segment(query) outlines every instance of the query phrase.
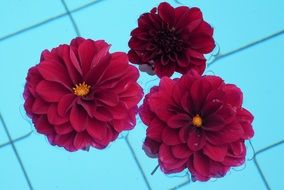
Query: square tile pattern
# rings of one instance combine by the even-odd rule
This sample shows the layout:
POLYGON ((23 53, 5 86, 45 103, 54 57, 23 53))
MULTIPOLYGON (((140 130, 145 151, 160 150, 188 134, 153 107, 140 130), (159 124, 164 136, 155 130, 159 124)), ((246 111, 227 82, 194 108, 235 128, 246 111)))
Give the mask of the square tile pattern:
MULTIPOLYGON (((157 164, 157 160, 148 158, 141 148, 145 135, 145 127, 139 118, 135 129, 127 133, 121 134, 120 138, 102 151, 92 149, 88 152, 81 151, 73 153, 67 152, 61 148, 50 146, 47 140, 41 135, 35 132, 22 107, 24 102, 22 95, 27 70, 38 62, 40 54, 43 49, 49 49, 63 43, 67 43, 78 34, 86 38, 99 39, 104 39, 112 44, 111 51, 128 51, 127 44, 130 32, 136 25, 138 16, 142 13, 148 11, 162 1, 156 1, 102 0, 93 1, 89 0, 52 0, 48 1, 40 0, 13 0, 0 3, 0 57, 1 71, 0 111, 1 115, 0 130, 0 167, 1 175, 0 190, 18 190, 38 189, 42 190, 55 189, 61 190, 70 189, 96 189, 103 190, 122 189, 153 190, 176 189, 184 190, 189 189, 226 189, 237 190, 241 189, 276 190, 284 189, 281 172, 284 168, 281 163, 284 155, 284 130, 280 123, 283 113, 284 102, 279 100, 283 99, 284 89, 282 74, 284 67, 282 62, 276 60, 283 60, 284 29, 283 22, 284 14, 282 8, 284 4, 282 0, 276 0, 269 2, 253 0, 249 1, 241 0, 236 2, 221 0, 210 2, 204 0, 198 1, 180 0, 179 3, 191 6, 197 6, 201 8, 205 18, 215 29, 214 35, 220 49, 220 54, 213 58, 212 65, 206 70, 207 74, 215 74, 223 77, 228 82, 237 84, 244 92, 244 105, 255 114, 254 126, 255 136, 252 141, 252 145, 247 144, 248 152, 246 165, 231 170, 224 178, 212 180, 205 183, 191 182, 188 173, 183 173, 176 175, 164 175, 159 169, 154 175, 150 174, 157 164)), ((147 94, 152 85, 158 85, 158 79, 142 73, 139 82, 147 94)), ((178 6, 178 1, 170 1, 174 6, 178 6)))

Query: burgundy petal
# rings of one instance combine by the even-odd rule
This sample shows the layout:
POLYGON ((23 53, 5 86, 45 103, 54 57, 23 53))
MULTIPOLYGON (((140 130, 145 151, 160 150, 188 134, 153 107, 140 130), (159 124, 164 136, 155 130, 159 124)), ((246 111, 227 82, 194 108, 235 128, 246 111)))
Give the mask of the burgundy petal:
POLYGON ((95 94, 95 97, 100 101, 104 103, 105 105, 110 106, 116 106, 119 102, 119 98, 117 94, 113 92, 109 91, 100 91, 100 92, 95 94))
POLYGON ((40 97, 41 96, 42 99, 48 102, 58 102, 64 95, 69 93, 69 92, 66 88, 61 85, 57 83, 43 80, 37 85, 36 89, 37 95, 38 93, 40 97))
POLYGON ((46 116, 43 115, 37 119, 35 124, 37 132, 39 132, 39 133, 47 135, 54 134, 54 130, 52 126, 49 123, 46 117, 46 116))
POLYGON ((179 132, 180 131, 169 128, 164 128, 162 133, 162 137, 163 143, 165 143, 167 145, 176 145, 181 144, 181 141, 179 137, 179 132))
POLYGON ((91 141, 87 133, 83 132, 79 133, 77 133, 74 139, 74 147, 77 149, 84 149, 88 148, 89 145, 90 147, 90 141, 91 141))
POLYGON ((210 158, 215 161, 221 162, 225 160, 224 159, 227 153, 227 145, 216 146, 209 143, 208 143, 204 146, 203 153, 206 155, 210 158))
POLYGON ((174 128, 178 128, 190 126, 191 122, 191 118, 188 115, 184 114, 179 114, 172 116, 168 121, 167 123, 169 127, 174 128))
POLYGON ((188 148, 186 144, 180 144, 178 145, 172 146, 171 149, 173 155, 177 158, 182 159, 189 158, 192 154, 193 152, 188 148))
POLYGON ((154 119, 153 119, 149 125, 149 127, 148 127, 146 132, 147 137, 148 137, 158 142, 161 142, 162 138, 162 132, 164 128, 165 124, 160 120, 156 118, 154 119))
POLYGON ((210 167, 207 157, 200 152, 196 152, 195 154, 194 152, 193 161, 193 165, 197 173, 198 174, 202 176, 209 176, 209 171, 210 167))
POLYGON ((238 123, 231 123, 233 124, 226 125, 222 130, 215 132, 208 132, 206 133, 206 137, 209 142, 214 145, 220 145, 228 143, 233 142, 240 139, 244 133, 242 126, 238 123))
POLYGON ((34 113, 39 114, 46 114, 48 110, 49 106, 49 103, 48 103, 44 101, 40 98, 36 98, 34 102, 33 101, 32 110, 30 110, 34 113))
POLYGON ((68 121, 68 117, 63 117, 58 114, 57 108, 56 104, 51 104, 49 108, 47 113, 47 117, 49 122, 50 123, 54 125, 60 125, 66 123, 68 121))
POLYGON ((243 95, 240 89, 235 86, 235 85, 228 84, 224 86, 223 89, 225 92, 226 93, 225 98, 226 103, 227 103, 238 108, 241 107, 243 99, 243 95))
POLYGON ((64 65, 58 62, 52 62, 44 61, 40 64, 38 65, 38 69, 43 78, 49 81, 57 82, 61 84, 67 88, 67 89, 71 87, 72 85, 72 83, 66 72, 64 65))
POLYGON ((81 106, 73 106, 70 113, 70 122, 72 126, 77 132, 81 132, 85 130, 86 129, 88 125, 89 117, 85 111, 81 106))
POLYGON ((193 151, 196 151, 202 149, 206 143, 205 136, 203 132, 204 131, 200 131, 198 130, 193 129, 189 131, 187 143, 188 147, 193 151))
POLYGON ((72 128, 70 123, 69 122, 61 125, 56 125, 54 126, 56 133, 62 135, 67 134, 73 131, 73 128, 72 128))
POLYGON ((207 117, 203 127, 202 128, 207 131, 218 131, 222 129, 225 125, 225 120, 221 117, 217 115, 213 115, 208 117, 207 117))
POLYGON ((81 65, 83 75, 84 74, 85 74, 91 69, 91 65, 93 58, 95 55, 95 45, 93 41, 91 40, 86 40, 80 44, 78 50, 79 57, 81 65))
POLYGON ((63 115, 64 117, 67 113, 71 108, 72 106, 73 108, 74 98, 75 100, 75 95, 71 94, 67 94, 63 96, 60 100, 58 104, 57 110, 59 115, 63 117, 63 115))
POLYGON ((89 119, 88 124, 87 131, 89 134, 91 136, 96 139, 101 140, 105 138, 107 133, 107 123, 105 122, 99 121, 95 119, 89 119))
POLYGON ((159 16, 163 19, 164 22, 169 23, 169 24, 171 27, 174 23, 174 19, 175 13, 174 8, 167 3, 165 2, 161 3, 158 7, 158 12, 159 16))

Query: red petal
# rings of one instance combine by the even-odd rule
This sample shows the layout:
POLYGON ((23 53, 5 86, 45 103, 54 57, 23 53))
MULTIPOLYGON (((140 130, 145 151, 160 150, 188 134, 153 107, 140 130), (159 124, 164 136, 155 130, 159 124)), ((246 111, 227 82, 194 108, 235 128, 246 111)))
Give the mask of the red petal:
POLYGON ((233 142, 240 139, 243 136, 244 132, 242 126, 238 123, 233 123, 225 126, 222 130, 215 132, 211 132, 207 131, 206 134, 207 139, 211 144, 216 145, 222 145, 224 144, 233 142))
POLYGON ((106 137, 107 131, 107 124, 106 122, 102 122, 95 119, 90 119, 89 122, 87 129, 87 131, 91 137, 92 136, 95 139, 100 140, 104 139, 106 137))
POLYGON ((100 101, 106 105, 109 106, 115 106, 119 103, 119 99, 117 94, 110 91, 101 91, 95 94, 96 99, 100 101))
POLYGON ((218 89, 221 85, 225 84, 224 83, 223 79, 217 76, 214 76, 208 75, 203 77, 206 78, 206 79, 211 85, 213 90, 214 89, 218 89))
POLYGON ((238 110, 237 114, 240 119, 240 120, 249 122, 250 123, 253 121, 254 117, 249 111, 244 108, 242 108, 238 110))
POLYGON ((56 125, 54 126, 56 133, 62 135, 67 134, 73 131, 73 128, 72 128, 70 123, 69 122, 61 125, 56 125))
POLYGON ((143 149, 147 155, 148 156, 152 158, 157 157, 158 152, 159 152, 160 143, 157 142, 152 140, 152 139, 146 137, 146 138, 143 144, 143 149))
POLYGON ((175 158, 172 154, 170 150, 170 146, 164 145, 166 144, 161 144, 161 145, 159 149, 159 160, 164 163, 177 163, 178 159, 175 158))
POLYGON ((55 139, 53 140, 55 141, 50 143, 55 144, 59 146, 63 146, 66 150, 70 151, 74 151, 78 150, 74 147, 73 143, 75 136, 76 133, 71 133, 73 132, 69 133, 65 135, 56 135, 55 139))
POLYGON ((72 40, 70 44, 70 46, 73 46, 77 48, 79 47, 79 45, 85 41, 85 39, 81 37, 77 37, 73 39, 72 40))
POLYGON ((175 65, 173 64, 169 64, 164 66, 160 63, 156 63, 154 66, 154 70, 158 77, 161 78, 165 76, 169 76, 168 77, 172 76, 175 70, 175 65))
POLYGON ((203 148, 206 143, 205 134, 204 136, 203 131, 199 131, 196 129, 191 129, 188 136, 187 144, 189 148, 193 151, 197 151, 203 148))
POLYGON ((220 162, 224 161, 224 159, 227 153, 227 145, 217 146, 215 146, 209 143, 208 143, 204 146, 203 153, 206 155, 210 158, 215 161, 220 162))
POLYGON ((187 143, 189 132, 189 127, 184 127, 180 129, 179 132, 179 137, 182 143, 187 143))
POLYGON ((120 103, 116 106, 114 107, 110 107, 112 108, 108 110, 111 114, 114 120, 115 119, 126 119, 124 118, 128 117, 129 110, 127 108, 125 104, 121 102, 122 103, 120 103))
POLYGON ((113 123, 113 128, 119 133, 126 130, 130 130, 134 128, 134 126, 130 121, 126 120, 114 120, 113 123))
POLYGON ((194 35, 198 35, 198 34, 210 36, 212 37, 213 33, 213 29, 207 22, 203 21, 198 27, 198 29, 197 27, 195 31, 194 29, 194 35))
MULTIPOLYGON (((99 64, 104 61, 105 58, 109 57, 109 53, 110 45, 109 45, 103 41, 101 41, 101 48, 97 48, 97 52, 93 58, 91 65, 91 68, 90 69, 94 68, 99 64)), ((97 44, 96 45, 97 47, 97 44)))
POLYGON ((88 122, 89 118, 87 114, 83 108, 81 106, 77 105, 78 106, 73 106, 71 110, 70 117, 70 122, 73 128, 78 132, 84 131, 87 127, 88 126, 88 122))
POLYGON ((57 102, 66 94, 71 93, 66 88, 59 84, 55 82, 52 82, 43 80, 37 85, 36 90, 36 91, 42 98, 43 99, 48 102, 57 102))
POLYGON ((223 105, 221 102, 217 101, 206 101, 206 102, 201 111, 201 115, 208 116, 212 115, 218 111, 223 105))
POLYGON ((186 167, 187 159, 180 159, 178 160, 174 163, 167 163, 159 162, 160 167, 162 171, 166 174, 178 173, 183 171, 186 167))
POLYGON ((180 6, 180 7, 175 8, 175 27, 178 29, 183 29, 185 25, 186 27, 191 20, 188 18, 191 18, 190 12, 188 7, 184 6, 180 6))
POLYGON ((143 96, 143 91, 141 87, 136 83, 129 83, 124 86, 124 92, 119 94, 120 100, 124 102, 127 106, 127 108, 130 108, 137 105, 142 98, 143 96))
POLYGON ((81 133, 77 133, 74 139, 74 143, 73 143, 75 148, 78 149, 83 149, 88 148, 88 145, 89 147, 91 143, 90 142, 91 140, 87 133, 83 132, 81 133))
POLYGON ((54 129, 50 124, 47 119, 45 115, 43 115, 39 117, 36 121, 35 125, 37 132, 42 133, 40 134, 50 135, 55 133, 54 129))
POLYGON ((173 26, 174 22, 175 14, 174 8, 169 4, 165 2, 161 3, 158 7, 158 15, 162 18, 164 22, 168 23, 170 27, 173 26))
POLYGON ((62 117, 66 115, 66 114, 71 108, 72 106, 73 108, 73 103, 75 99, 75 96, 72 94, 66 94, 68 95, 64 95, 60 100, 58 104, 58 111, 59 115, 63 116, 62 117))
POLYGON ((199 8, 195 7, 191 8, 190 7, 189 13, 190 11, 190 16, 188 18, 191 22, 197 20, 203 19, 203 17, 202 13, 199 8))
POLYGON ((134 50, 130 50, 128 53, 129 60, 131 63, 138 64, 140 62, 140 58, 134 50))
POLYGON ((156 141, 161 142, 162 134, 165 124, 163 122, 156 118, 154 118, 149 125, 149 126, 146 131, 146 136, 156 141))
POLYGON ((169 127, 174 128, 178 128, 190 126, 191 122, 191 118, 186 114, 178 114, 173 116, 168 120, 168 122, 167 123, 169 127))
POLYGON ((195 113, 200 113, 202 106, 207 96, 211 89, 211 85, 207 82, 208 81, 203 79, 205 78, 200 78, 202 79, 197 80, 192 84, 190 93, 191 93, 192 102, 194 102, 193 105, 195 113))
POLYGON ((42 61, 37 67, 40 73, 43 77, 46 80, 60 83, 68 89, 72 86, 72 83, 68 75, 69 74, 66 74, 67 71, 62 64, 58 62, 42 61))
POLYGON ((182 159, 188 158, 192 155, 192 151, 186 146, 188 145, 182 144, 178 145, 176 145, 171 147, 172 154, 177 158, 182 159))
POLYGON ((106 80, 110 80, 113 79, 118 78, 118 79, 127 72, 127 69, 129 65, 128 63, 128 59, 127 54, 120 52, 116 52, 118 53, 113 53, 111 56, 111 58, 109 66, 106 68, 104 73, 102 75, 102 79, 101 77, 102 82, 106 80))
POLYGON ((48 110, 47 115, 47 116, 49 123, 53 124, 54 125, 60 125, 66 123, 68 121, 68 117, 62 117, 58 114, 57 109, 57 105, 55 104, 51 104, 51 105, 48 110))
POLYGON ((217 115, 212 115, 208 117, 207 117, 203 127, 202 128, 207 131, 218 131, 222 129, 224 126, 225 128, 225 120, 221 117, 217 115))
POLYGON ((241 122, 241 124, 243 128, 244 134, 242 138, 245 139, 249 139, 253 137, 254 135, 254 131, 250 123, 246 122, 241 122))
POLYGON ((112 113, 108 110, 106 108, 100 107, 98 107, 92 111, 95 111, 93 112, 93 116, 97 119, 101 121, 111 121, 113 118, 112 113))
POLYGON ((91 68, 91 64, 94 56, 95 54, 95 46, 94 41, 90 40, 86 40, 80 44, 78 50, 79 57, 83 74, 83 75, 87 73, 91 68))
POLYGON ((202 153, 198 152, 196 152, 195 154, 194 152, 193 161, 193 165, 198 175, 205 176, 203 177, 208 177, 210 176, 209 171, 210 168, 209 161, 202 153))
POLYGON ((224 86, 223 89, 225 93, 225 102, 229 104, 238 108, 242 106, 243 99, 243 95, 240 89, 234 85, 232 84, 228 84, 224 86))
POLYGON ((162 134, 162 139, 165 144, 170 145, 177 145, 182 143, 179 137, 179 132, 180 131, 176 130, 169 128, 168 129, 167 127, 163 129, 162 134))
POLYGON ((212 36, 196 34, 197 35, 193 35, 190 41, 191 41, 191 48, 196 50, 202 53, 207 54, 205 53, 210 53, 215 47, 215 43, 213 38, 212 37, 212 36))
POLYGON ((33 103, 32 108, 32 112, 36 114, 46 114, 48 110, 50 104, 44 101, 40 98, 38 96, 38 99, 37 97, 33 103))

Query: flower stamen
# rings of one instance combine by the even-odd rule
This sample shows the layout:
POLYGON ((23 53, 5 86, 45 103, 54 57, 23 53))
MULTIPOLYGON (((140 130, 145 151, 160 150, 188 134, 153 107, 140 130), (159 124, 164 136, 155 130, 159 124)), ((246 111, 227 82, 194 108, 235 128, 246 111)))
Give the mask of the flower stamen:
POLYGON ((202 125, 202 119, 198 113, 197 115, 193 117, 192 122, 192 124, 196 127, 201 127, 202 125))
POLYGON ((80 97, 88 95, 88 94, 90 90, 91 86, 87 84, 84 82, 82 83, 76 84, 74 88, 71 89, 73 89, 73 93, 78 96, 80 96, 80 97))

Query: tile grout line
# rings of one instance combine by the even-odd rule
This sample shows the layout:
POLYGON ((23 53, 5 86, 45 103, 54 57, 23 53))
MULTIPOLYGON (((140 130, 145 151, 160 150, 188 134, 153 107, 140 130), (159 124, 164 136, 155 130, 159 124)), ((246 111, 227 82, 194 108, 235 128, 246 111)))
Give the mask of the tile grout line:
MULTIPOLYGON (((69 14, 65 12, 58 15, 54 16, 50 18, 37 23, 31 26, 24 28, 12 33, 8 34, 4 36, 0 37, 0 41, 3 41, 28 31, 39 27, 43 25, 47 24, 51 22, 59 19, 68 15, 69 14)), ((91 2, 74 9, 69 12, 72 13, 78 12, 82 10, 92 6, 93 5, 101 2, 104 0, 96 0, 91 2)))
MULTIPOLYGON (((30 131, 30 132, 22 136, 17 138, 12 141, 14 143, 22 140, 30 136, 33 132, 34 131, 30 131)), ((0 148, 10 145, 11 145, 11 144, 10 140, 9 142, 4 143, 0 145, 0 148)))
POLYGON ((63 5, 66 11, 66 13, 68 16, 70 20, 77 35, 78 36, 80 36, 80 33, 77 25, 71 13, 70 14, 70 10, 69 10, 67 5, 65 1, 66 0, 61 0, 61 2, 63 5))
MULTIPOLYGON (((133 158, 134 158, 135 161, 140 171, 140 173, 141 173, 145 183, 149 190, 153 189, 151 188, 149 183, 144 172, 143 171, 142 167, 141 166, 133 149, 129 141, 128 140, 128 134, 125 138, 125 140, 127 144, 128 148, 129 148, 133 158)), ((78 28, 76 23, 73 18, 72 13, 71 14, 64 0, 61 0, 62 3, 66 10, 66 15, 67 13, 69 17, 71 22, 72 22, 73 27, 77 35, 80 36, 80 32, 78 28)))
POLYGON ((280 31, 274 33, 268 36, 264 37, 260 39, 250 43, 242 46, 231 51, 223 54, 221 53, 216 56, 215 57, 212 62, 207 63, 207 68, 208 68, 214 63, 224 58, 235 54, 248 49, 252 47, 260 44, 267 41, 279 36, 283 34, 284 34, 284 30, 280 30, 280 31))
POLYGON ((149 190, 153 190, 152 189, 147 179, 145 174, 139 161, 130 143, 128 139, 128 135, 125 137, 125 141, 132 155, 132 156, 134 159, 138 168, 139 169, 141 174, 143 178, 145 183, 149 190))
POLYGON ((15 146, 12 138, 9 131, 7 126, 3 118, 1 112, 0 114, 0 120, 4 128, 6 134, 8 138, 14 152, 14 154, 15 154, 19 164, 20 164, 20 166, 25 178, 30 190, 33 190, 33 188, 30 180, 24 166, 20 156, 15 146))
MULTIPOLYGON (((41 22, 30 27, 26 28, 23 29, 3 37, 0 40, 1 41, 25 32, 58 19, 60 18, 68 15, 71 21, 77 35, 80 36, 80 34, 77 26, 71 13, 77 12, 94 4, 99 2, 101 1, 95 1, 82 6, 70 11, 69 10, 64 0, 61 0, 67 12, 56 16, 41 22)), ((273 34, 267 37, 261 39, 254 42, 238 48, 230 52, 216 56, 214 60, 210 63, 209 62, 208 67, 215 62, 221 59, 252 47, 266 41, 278 36, 282 34, 284 34, 284 30, 281 31, 273 34)), ((31 134, 28 134, 15 140, 12 140, 12 139, 9 132, 7 127, 1 114, 0 113, 0 118, 3 125, 5 129, 5 131, 9 139, 9 143, 5 143, 5 145, 10 144, 11 144, 15 154, 20 164, 25 176, 31 190, 32 189, 33 189, 30 182, 20 157, 14 144, 17 140, 20 140, 29 136, 31 134)), ((149 182, 148 182, 140 164, 133 149, 128 140, 128 136, 125 139, 128 146, 136 162, 137 166, 138 166, 149 189, 151 189, 149 182)), ((257 158, 253 158, 254 162, 260 174, 262 179, 266 185, 267 189, 271 189, 270 188, 262 171, 256 159, 257 158)), ((274 147, 284 143, 284 140, 279 142, 262 149, 256 152, 255 155, 266 151, 274 147)))
POLYGON ((256 167, 258 171, 258 173, 259 173, 262 180, 267 190, 271 190, 271 189, 267 181, 265 176, 260 167, 255 157, 253 160, 256 167))

